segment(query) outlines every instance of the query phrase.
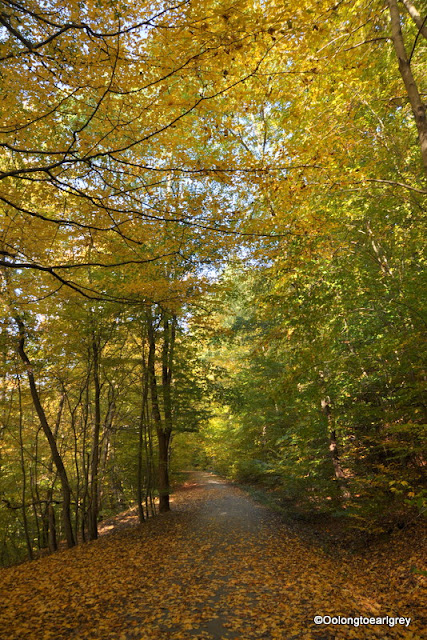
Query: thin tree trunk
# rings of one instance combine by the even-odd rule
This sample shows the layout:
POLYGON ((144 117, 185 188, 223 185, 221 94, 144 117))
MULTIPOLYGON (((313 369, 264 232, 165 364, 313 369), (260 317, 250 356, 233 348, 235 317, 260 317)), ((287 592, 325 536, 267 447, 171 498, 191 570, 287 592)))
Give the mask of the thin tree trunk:
MULTIPOLYGON (((137 480, 137 495, 138 517, 141 524, 145 519, 143 505, 143 481, 144 477, 143 468, 143 453, 146 452, 146 448, 144 444, 146 440, 146 426, 145 422, 146 408, 148 400, 148 391, 149 381, 148 368, 145 361, 144 344, 144 336, 142 336, 142 346, 143 350, 141 355, 142 375, 142 390, 141 407, 138 434, 138 457, 137 480)), ((147 469, 148 463, 147 456, 145 459, 145 468, 147 469)))
POLYGON ((148 364, 151 396, 152 414, 158 440, 158 476, 159 512, 165 512, 170 510, 169 497, 168 453, 169 440, 169 436, 162 423, 159 405, 156 376, 155 371, 155 334, 152 319, 148 318, 148 335, 149 347, 148 364))
POLYGON ((46 415, 44 411, 36 385, 31 363, 25 351, 25 327, 20 317, 15 314, 15 321, 18 327, 19 333, 18 352, 26 369, 30 387, 31 394, 34 406, 44 433, 48 441, 54 463, 56 467, 60 479, 63 499, 62 517, 63 521, 64 531, 68 547, 74 546, 75 542, 71 520, 71 513, 70 509, 71 501, 71 492, 68 478, 63 461, 58 449, 54 435, 48 423, 46 415))
POLYGON ((51 553, 57 550, 58 546, 57 544, 56 527, 56 521, 54 508, 51 502, 48 505, 48 520, 49 524, 48 535, 48 542, 49 550, 51 553))
POLYGON ((82 541, 85 542, 87 538, 86 531, 88 531, 88 510, 87 505, 89 489, 89 480, 90 458, 89 453, 85 454, 83 451, 83 458, 85 461, 85 467, 84 476, 85 488, 83 496, 82 505, 82 509, 83 515, 81 525, 81 529, 82 541))
POLYGON ((349 498, 350 495, 345 485, 346 481, 345 475, 340 462, 340 458, 334 422, 330 405, 330 400, 327 398, 321 401, 322 409, 327 417, 329 432, 329 449, 335 476, 341 495, 345 498, 349 498))
POLYGON ((172 433, 172 385, 173 363, 173 358, 175 342, 175 331, 176 321, 175 316, 170 322, 165 316, 164 323, 164 335, 162 359, 162 380, 163 396, 165 420, 165 430, 172 433))
POLYGON ((423 35, 427 40, 427 25, 426 18, 423 19, 414 5, 408 0, 402 0, 403 3, 409 14, 418 28, 420 34, 423 35))
POLYGON ((74 530, 76 539, 78 538, 79 526, 80 493, 80 472, 78 458, 78 441, 76 429, 75 418, 75 411, 71 411, 71 407, 69 403, 70 413, 70 421, 71 427, 73 434, 73 451, 75 467, 76 478, 75 491, 75 503, 74 526, 74 530))
POLYGON ((152 422, 150 418, 150 414, 148 404, 147 402, 145 413, 145 424, 146 426, 144 434, 144 445, 145 453, 147 478, 146 479, 145 501, 147 516, 150 510, 151 515, 154 516, 156 512, 153 494, 153 480, 155 476, 153 446, 152 422))
POLYGON ((172 386, 173 358, 175 342, 175 336, 176 318, 174 317, 170 321, 166 315, 163 317, 163 336, 162 359, 162 383, 164 414, 164 427, 158 435, 159 439, 159 466, 162 470, 163 478, 163 501, 161 493, 159 511, 167 511, 170 509, 169 500, 170 489, 169 482, 169 454, 172 430, 173 426, 172 409, 172 386))
MULTIPOLYGON (((110 441, 116 409, 115 396, 115 390, 114 386, 110 381, 109 385, 108 398, 108 405, 106 414, 103 423, 102 435, 100 440, 101 450, 99 468, 98 472, 101 478, 106 478, 106 473, 107 465, 111 452, 110 441)), ((98 510, 102 509, 102 506, 105 492, 103 484, 100 485, 99 495, 98 510)))
MULTIPOLYGON (((43 533, 44 541, 47 545, 51 553, 57 550, 56 521, 53 503, 53 496, 56 477, 52 479, 51 485, 48 489, 46 495, 46 505, 42 516, 43 520, 43 533)), ((65 399, 65 394, 63 393, 59 404, 57 416, 54 429, 54 435, 55 441, 57 441, 65 399)), ((47 471, 49 476, 52 476, 53 470, 53 461, 50 460, 47 471)))
POLYGON ((33 558, 33 551, 29 532, 26 508, 26 473, 24 457, 23 433, 22 414, 22 395, 20 381, 18 378, 19 409, 19 430, 20 452, 20 456, 21 470, 23 479, 22 490, 22 512, 24 531, 27 547, 28 557, 31 561, 33 558))
POLYGON ((170 487, 169 480, 168 457, 170 438, 170 433, 160 428, 157 431, 159 454, 159 511, 161 514, 170 510, 170 487))
MULTIPOLYGON (((40 530, 39 515, 36 506, 38 503, 37 493, 34 489, 36 482, 34 475, 30 466, 29 472, 29 476, 31 493, 31 497, 33 513, 37 534, 37 541, 38 549, 42 549, 42 535, 40 530)), ((35 463, 34 461, 35 467, 37 464, 37 452, 36 450, 35 463)))
POLYGON ((82 415, 83 422, 82 427, 83 427, 82 450, 82 474, 84 483, 83 487, 82 506, 82 514, 81 529, 82 541, 86 541, 86 533, 88 516, 87 507, 89 488, 89 469, 90 465, 89 454, 86 453, 87 435, 89 419, 89 395, 90 365, 88 363, 88 371, 87 382, 85 390, 85 400, 83 406, 83 417, 82 415))
POLYGON ((99 441, 101 421, 100 395, 101 391, 99 373, 99 345, 95 334, 92 341, 93 363, 94 399, 94 406, 95 410, 94 421, 93 438, 91 464, 91 476, 90 503, 88 517, 88 531, 90 540, 95 540, 98 536, 98 528, 97 530, 99 505, 98 501, 99 441))
POLYGON ((398 61, 400 73, 405 86, 412 109, 417 127, 423 163, 425 169, 427 172, 427 123, 426 108, 421 98, 416 82, 412 73, 411 65, 406 51, 400 24, 400 15, 397 0, 388 0, 388 4, 390 12, 392 40, 398 61))

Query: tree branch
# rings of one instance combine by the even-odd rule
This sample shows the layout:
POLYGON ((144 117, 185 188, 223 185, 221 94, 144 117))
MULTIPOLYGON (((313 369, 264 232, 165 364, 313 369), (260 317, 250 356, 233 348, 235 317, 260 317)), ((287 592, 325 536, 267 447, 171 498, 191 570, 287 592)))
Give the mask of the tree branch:
POLYGON ((410 0, 402 0, 402 2, 412 19, 418 28, 418 34, 423 35, 427 40, 427 33, 426 18, 422 19, 420 14, 410 0))

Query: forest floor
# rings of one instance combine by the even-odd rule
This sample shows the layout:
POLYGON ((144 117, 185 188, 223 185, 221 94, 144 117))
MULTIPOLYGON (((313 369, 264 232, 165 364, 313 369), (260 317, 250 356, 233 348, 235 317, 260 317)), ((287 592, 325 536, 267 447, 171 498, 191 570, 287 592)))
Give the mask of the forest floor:
POLYGON ((104 526, 104 535, 95 541, 0 572, 0 638, 7 640, 289 640, 390 639, 421 640, 425 629, 422 618, 426 603, 422 596, 426 583, 422 563, 424 547, 421 529, 397 533, 386 546, 357 553, 342 550, 330 553, 285 524, 274 512, 250 499, 242 490, 207 472, 196 472, 173 494, 172 512, 151 519, 142 525, 134 524, 131 515, 104 526), (313 624, 316 616, 382 618, 383 624, 313 624), (410 623, 392 625, 390 618, 411 618, 410 623))

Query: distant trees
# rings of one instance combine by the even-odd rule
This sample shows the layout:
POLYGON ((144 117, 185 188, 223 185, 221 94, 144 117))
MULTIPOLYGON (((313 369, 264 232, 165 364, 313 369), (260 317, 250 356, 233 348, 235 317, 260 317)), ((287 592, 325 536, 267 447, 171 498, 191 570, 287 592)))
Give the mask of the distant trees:
POLYGON ((51 300, 49 309, 44 302, 45 315, 26 312, 24 318, 6 315, 2 327, 2 434, 0 471, 2 479, 0 532, 2 547, 2 562, 8 563, 21 556, 25 548, 30 558, 39 547, 54 550, 63 538, 70 547, 77 540, 96 539, 99 519, 137 503, 141 521, 158 510, 169 509, 169 450, 172 433, 196 429, 204 415, 201 381, 196 379, 189 349, 186 345, 179 315, 153 306, 151 310, 126 309, 103 303, 92 304, 66 299, 59 305, 51 300))
POLYGON ((207 329, 204 356, 218 367, 216 380, 218 409, 204 433, 205 448, 216 468, 242 481, 257 482, 280 489, 280 495, 304 511, 331 511, 352 517, 353 524, 367 531, 381 530, 421 514, 425 508, 425 483, 426 407, 424 398, 425 374, 425 264, 421 249, 423 233, 418 198, 406 198, 396 193, 374 200, 369 193, 354 196, 332 195, 323 203, 333 227, 313 236, 303 234, 283 241, 268 264, 263 260, 246 265, 241 258, 224 273, 220 288, 222 295, 204 303, 212 308, 211 327, 207 329))

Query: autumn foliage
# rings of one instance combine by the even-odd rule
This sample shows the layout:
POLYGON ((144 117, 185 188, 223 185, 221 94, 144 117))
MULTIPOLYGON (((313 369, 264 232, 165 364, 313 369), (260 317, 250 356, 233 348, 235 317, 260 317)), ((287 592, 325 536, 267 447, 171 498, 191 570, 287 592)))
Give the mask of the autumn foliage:
MULTIPOLYGON (((333 609, 338 590, 343 611, 376 610, 384 583, 376 558, 371 564, 379 594, 370 591, 368 570, 359 574, 350 557, 334 561, 274 522, 221 543, 218 521, 201 524, 195 511, 204 509, 204 489, 194 491, 195 509, 168 516, 171 487, 184 468, 210 468, 247 486, 281 514, 313 531, 332 528, 339 540, 372 544, 402 531, 419 531, 425 510, 425 285, 424 222, 427 190, 426 43, 426 2, 308 0, 298 5, 277 0, 193 1, 2 0, 0 11, 0 293, 0 563, 5 566, 88 541, 74 550, 5 571, 5 587, 24 580, 10 604, 22 603, 16 638, 34 638, 35 620, 43 621, 45 638, 78 637, 177 638, 214 618, 230 598, 235 616, 223 636, 282 638, 285 619, 287 637, 330 637, 315 629, 300 636, 318 593, 325 614, 333 609), (142 527, 95 543, 101 521, 133 508, 142 527), (210 579, 203 572, 210 561, 215 564, 210 579), (66 599, 58 595, 64 582, 69 586, 66 599)), ((421 577, 417 559, 407 587, 416 595, 421 577)), ((396 586, 395 606, 409 603, 396 586)), ((395 586, 399 572, 390 567, 395 586)))

